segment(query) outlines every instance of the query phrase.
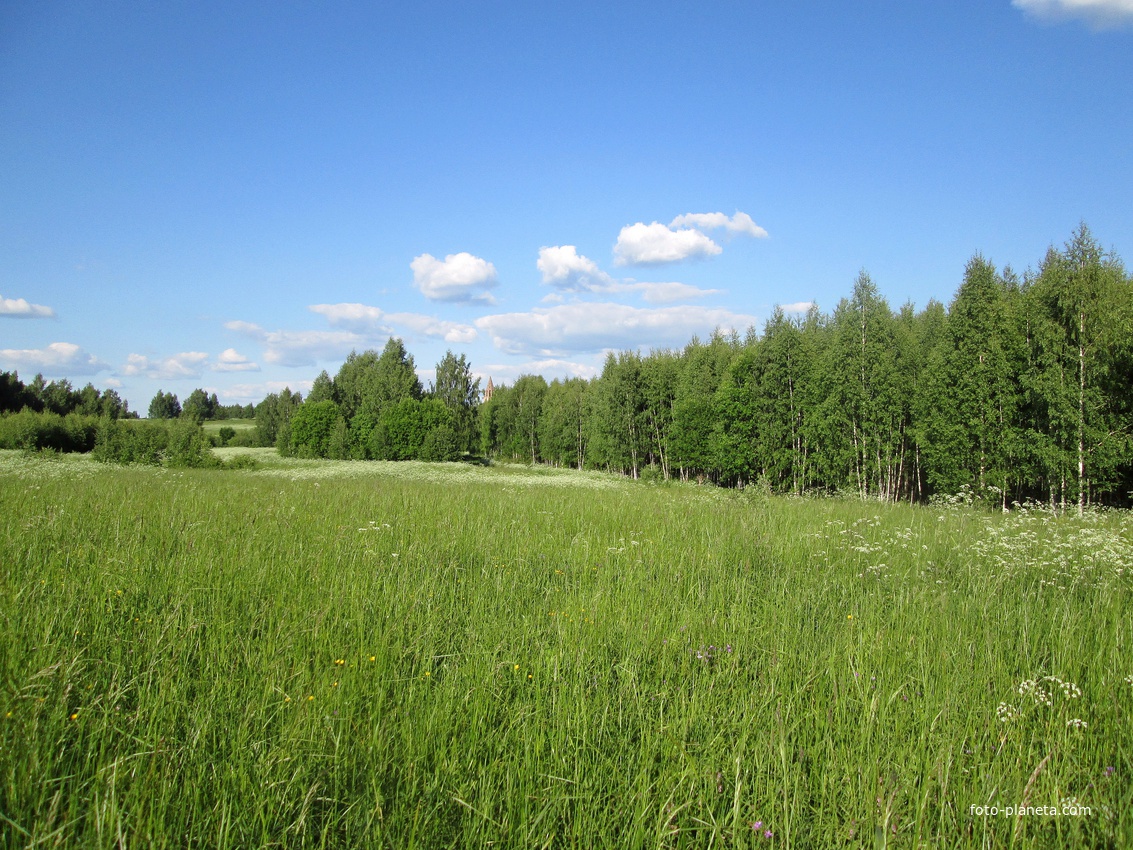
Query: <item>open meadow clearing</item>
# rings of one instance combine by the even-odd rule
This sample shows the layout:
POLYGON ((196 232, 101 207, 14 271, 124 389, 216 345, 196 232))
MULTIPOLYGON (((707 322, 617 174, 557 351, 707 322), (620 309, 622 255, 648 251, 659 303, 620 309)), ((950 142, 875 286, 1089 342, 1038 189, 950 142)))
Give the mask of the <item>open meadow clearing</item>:
POLYGON ((691 485, 650 485, 596 473, 444 464, 285 460, 261 449, 259 470, 180 470, 102 465, 83 457, 0 453, 0 829, 4 847, 544 847, 1133 846, 1133 593, 1133 518, 1118 511, 1059 517, 1041 509, 993 512, 976 507, 916 507, 836 499, 791 499, 691 485))

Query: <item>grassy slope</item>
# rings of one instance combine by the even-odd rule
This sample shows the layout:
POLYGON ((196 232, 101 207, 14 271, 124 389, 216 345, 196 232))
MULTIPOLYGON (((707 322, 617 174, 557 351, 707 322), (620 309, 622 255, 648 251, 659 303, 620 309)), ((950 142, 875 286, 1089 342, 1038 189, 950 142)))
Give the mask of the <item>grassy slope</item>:
POLYGON ((279 461, 255 473, 106 468, 82 458, 41 459, 0 452, 0 835, 11 848, 41 840, 69 845, 242 846, 660 846, 850 846, 882 840, 901 846, 1049 846, 1133 842, 1133 663, 1129 658, 1133 525, 1127 515, 1094 515, 1083 520, 844 502, 767 499, 694 487, 651 487, 593 474, 452 466, 279 461), (1067 797, 1092 808, 1083 817, 972 817, 970 805, 1057 805, 1067 797), (1041 681, 1051 704, 1019 692, 1020 683, 1050 675, 1081 690, 1041 681))

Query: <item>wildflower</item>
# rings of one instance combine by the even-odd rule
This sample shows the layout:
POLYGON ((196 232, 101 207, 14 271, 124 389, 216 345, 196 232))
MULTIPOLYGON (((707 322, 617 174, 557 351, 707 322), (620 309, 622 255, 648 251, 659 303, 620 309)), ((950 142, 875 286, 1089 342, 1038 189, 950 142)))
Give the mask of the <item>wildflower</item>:
POLYGON ((1113 776, 1116 771, 1115 767, 1111 766, 1107 766, 1104 771, 1104 776, 1107 778, 1113 776))
POLYGON ((851 620, 852 622, 853 617, 852 613, 847 615, 847 620, 851 620))
POLYGON ((514 666, 514 670, 518 671, 520 669, 520 665, 519 664, 515 664, 514 666))
POLYGON ((290 696, 285 696, 284 701, 286 702, 290 702, 291 700, 290 696))
POLYGON ((314 696, 313 695, 309 695, 307 699, 308 701, 312 701, 314 700, 314 696))
POLYGON ((1084 729, 1088 727, 1087 721, 1077 718, 1069 719, 1066 724, 1068 728, 1084 729))
POLYGON ((425 671, 424 675, 425 677, 429 677, 431 675, 430 671, 425 671))
POLYGON ((72 721, 77 720, 78 716, 77 712, 70 714, 70 718, 72 721))
POLYGON ((1019 717, 1018 711, 1014 706, 1002 701, 996 709, 997 718, 1002 722, 1006 723, 1014 720, 1019 717))
POLYGON ((376 657, 372 655, 369 658, 370 662, 374 662, 376 659, 376 657))

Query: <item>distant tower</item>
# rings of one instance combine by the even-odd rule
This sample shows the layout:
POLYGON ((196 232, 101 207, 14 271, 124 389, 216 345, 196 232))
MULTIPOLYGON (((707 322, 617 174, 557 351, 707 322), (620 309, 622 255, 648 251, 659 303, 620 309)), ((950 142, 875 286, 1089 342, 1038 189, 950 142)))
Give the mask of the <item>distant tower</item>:
POLYGON ((483 399, 485 403, 489 401, 492 397, 494 390, 494 386, 491 377, 489 377, 487 385, 484 391, 484 397, 483 399))

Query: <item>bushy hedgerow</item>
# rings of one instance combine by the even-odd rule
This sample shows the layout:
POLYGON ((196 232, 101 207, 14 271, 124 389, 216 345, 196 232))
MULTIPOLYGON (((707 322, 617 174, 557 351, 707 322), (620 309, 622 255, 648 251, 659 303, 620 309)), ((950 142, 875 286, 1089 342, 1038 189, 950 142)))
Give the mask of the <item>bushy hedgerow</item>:
POLYGON ((188 420, 123 422, 105 419, 100 422, 92 456, 102 462, 125 464, 134 463, 184 468, 220 467, 222 463, 212 454, 209 439, 199 425, 188 420))
POLYGON ((28 407, 18 412, 0 415, 0 448, 6 449, 41 450, 51 450, 61 452, 90 452, 95 444, 99 417, 72 413, 63 416, 50 412, 36 412, 28 407))

